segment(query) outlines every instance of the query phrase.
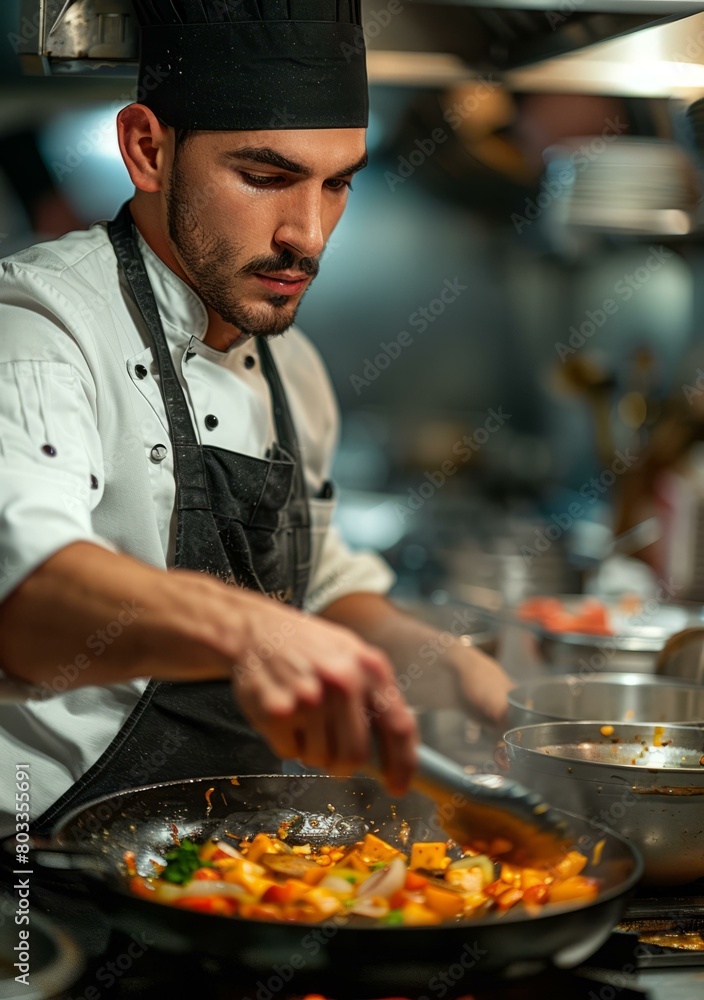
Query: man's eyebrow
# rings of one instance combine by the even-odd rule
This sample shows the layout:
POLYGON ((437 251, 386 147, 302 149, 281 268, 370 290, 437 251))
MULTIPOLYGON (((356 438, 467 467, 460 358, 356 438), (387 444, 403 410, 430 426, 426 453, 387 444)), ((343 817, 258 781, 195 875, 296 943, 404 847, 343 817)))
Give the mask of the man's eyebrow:
POLYGON ((249 161, 271 166, 293 173, 307 176, 312 172, 303 165, 286 157, 269 147, 258 147, 242 147, 235 150, 231 150, 226 153, 228 158, 239 159, 245 159, 249 161))
MULTIPOLYGON (((270 147, 257 147, 244 147, 227 151, 226 156, 232 159, 244 160, 274 167, 285 171, 303 176, 310 176, 312 172, 310 168, 286 157, 270 147)), ((367 152, 354 164, 339 171, 332 175, 333 179, 341 178, 357 172, 367 166, 368 162, 367 152)))
POLYGON ((340 171, 333 175, 333 179, 341 178, 355 173, 365 168, 368 164, 368 154, 365 152, 361 158, 354 164, 340 171))

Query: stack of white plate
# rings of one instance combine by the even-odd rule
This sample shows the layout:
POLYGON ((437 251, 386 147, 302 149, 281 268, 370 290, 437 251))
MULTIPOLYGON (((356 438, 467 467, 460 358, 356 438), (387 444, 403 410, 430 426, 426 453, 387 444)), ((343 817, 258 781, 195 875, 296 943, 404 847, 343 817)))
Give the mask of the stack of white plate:
POLYGON ((566 140, 545 150, 546 169, 541 196, 544 202, 550 199, 552 220, 568 226, 587 227, 604 231, 660 235, 685 235, 694 228, 699 192, 697 174, 691 159, 683 148, 665 140, 607 135, 566 140))

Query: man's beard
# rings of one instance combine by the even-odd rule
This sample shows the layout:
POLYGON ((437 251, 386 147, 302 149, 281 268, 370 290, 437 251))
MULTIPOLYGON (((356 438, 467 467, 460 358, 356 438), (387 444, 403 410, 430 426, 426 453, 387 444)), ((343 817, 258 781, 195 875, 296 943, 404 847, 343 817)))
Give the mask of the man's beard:
POLYGON ((300 258, 285 247, 279 254, 255 258, 243 266, 237 266, 242 257, 242 248, 227 239, 205 233, 200 219, 193 206, 183 174, 179 167, 179 157, 177 153, 172 172, 170 186, 166 196, 168 232, 197 294, 212 309, 226 322, 232 324, 245 335, 269 337, 283 333, 294 322, 297 306, 291 307, 291 297, 269 293, 268 304, 252 307, 245 304, 231 292, 232 280, 240 275, 281 272, 295 268, 299 272, 315 277, 319 269, 319 261, 315 258, 300 258))

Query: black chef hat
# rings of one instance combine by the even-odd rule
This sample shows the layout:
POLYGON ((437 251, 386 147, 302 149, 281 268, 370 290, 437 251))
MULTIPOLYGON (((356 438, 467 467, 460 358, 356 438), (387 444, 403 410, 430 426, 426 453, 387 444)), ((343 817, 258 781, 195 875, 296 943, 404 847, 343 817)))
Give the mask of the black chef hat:
POLYGON ((364 41, 361 24, 361 0, 132 0, 142 33, 138 98, 164 123, 179 129, 210 130, 293 129, 367 127, 368 101, 364 41))

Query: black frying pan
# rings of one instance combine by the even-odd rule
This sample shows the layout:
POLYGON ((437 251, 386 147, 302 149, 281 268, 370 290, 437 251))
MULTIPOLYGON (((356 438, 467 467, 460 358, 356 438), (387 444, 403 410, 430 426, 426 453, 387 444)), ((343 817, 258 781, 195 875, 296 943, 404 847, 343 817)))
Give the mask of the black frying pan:
POLYGON ((227 959, 240 969, 267 978, 276 965, 296 975, 292 982, 320 990, 323 983, 353 974, 395 987, 410 981, 432 990, 433 978, 451 968, 473 975, 503 970, 521 963, 552 960, 563 966, 577 965, 597 949, 620 919, 628 896, 640 877, 642 865, 637 854, 625 839, 576 817, 568 816, 571 832, 588 857, 599 840, 605 841, 598 866, 590 863, 585 872, 602 880, 599 898, 584 907, 549 906, 536 918, 517 911, 433 927, 377 927, 335 924, 334 918, 323 925, 265 922, 206 915, 154 903, 131 895, 124 877, 124 851, 134 851, 139 874, 153 874, 150 858, 159 859, 173 844, 171 824, 176 824, 179 836, 204 837, 227 828, 274 829, 283 809, 303 818, 303 840, 319 832, 322 842, 356 841, 366 828, 397 844, 402 818, 410 824, 410 840, 444 839, 430 801, 413 793, 396 809, 374 779, 275 775, 208 778, 158 784, 104 798, 77 810, 52 831, 51 854, 79 869, 99 904, 107 911, 114 926, 132 935, 144 932, 157 948, 181 952, 200 951, 227 959))

